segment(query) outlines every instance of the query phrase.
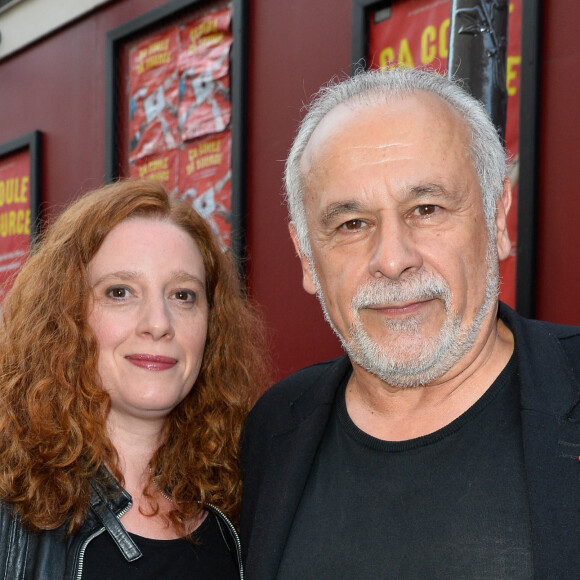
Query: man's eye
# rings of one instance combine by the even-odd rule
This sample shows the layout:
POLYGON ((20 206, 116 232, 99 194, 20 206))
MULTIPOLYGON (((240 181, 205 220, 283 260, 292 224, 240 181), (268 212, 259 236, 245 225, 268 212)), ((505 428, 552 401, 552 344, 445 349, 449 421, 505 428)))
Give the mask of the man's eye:
POLYGON ((360 230, 363 225, 363 224, 362 220, 358 219, 352 219, 342 224, 341 228, 344 229, 351 231, 360 230))
POLYGON ((427 216, 432 215, 435 211, 437 206, 433 205, 425 204, 427 205, 422 205, 417 207, 415 211, 418 215, 423 216, 427 216))

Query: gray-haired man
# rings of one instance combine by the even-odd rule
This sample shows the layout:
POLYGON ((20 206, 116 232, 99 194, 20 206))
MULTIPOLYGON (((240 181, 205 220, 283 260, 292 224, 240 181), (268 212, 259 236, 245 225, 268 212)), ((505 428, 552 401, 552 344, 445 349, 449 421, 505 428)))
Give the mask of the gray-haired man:
POLYGON ((246 425, 243 453, 244 487, 241 536, 246 548, 247 575, 250 579, 393 578, 574 578, 580 569, 580 377, 580 329, 526 321, 498 302, 499 264, 511 251, 506 222, 511 193, 503 147, 482 106, 452 82, 433 72, 396 68, 386 72, 366 72, 322 90, 303 121, 288 158, 285 180, 291 219, 290 232, 302 264, 304 290, 318 296, 327 319, 348 353, 342 358, 302 370, 273 387, 256 406, 246 425))

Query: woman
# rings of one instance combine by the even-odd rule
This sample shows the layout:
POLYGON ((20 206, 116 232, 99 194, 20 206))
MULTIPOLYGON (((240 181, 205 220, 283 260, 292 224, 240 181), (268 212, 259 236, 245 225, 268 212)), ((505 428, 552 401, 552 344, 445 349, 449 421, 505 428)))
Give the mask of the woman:
POLYGON ((22 269, 2 306, 3 322, 0 333, 0 576, 14 578, 243 578, 237 535, 226 514, 235 520, 239 507, 238 439, 243 420, 265 377, 260 327, 239 288, 235 270, 206 223, 188 206, 169 198, 161 186, 152 183, 125 181, 91 192, 70 206, 55 222, 22 269))

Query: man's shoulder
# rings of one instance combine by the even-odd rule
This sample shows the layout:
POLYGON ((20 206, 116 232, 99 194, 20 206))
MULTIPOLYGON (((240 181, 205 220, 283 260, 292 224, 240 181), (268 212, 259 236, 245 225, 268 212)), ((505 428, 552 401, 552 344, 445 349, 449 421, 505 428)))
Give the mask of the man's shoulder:
POLYGON ((523 408, 535 409, 545 414, 552 413, 559 416, 578 404, 578 394, 580 390, 580 327, 523 318, 508 307, 500 304, 500 316, 513 333, 517 351, 518 371, 521 387, 523 408))
POLYGON ((529 325, 530 328, 535 329, 540 329, 555 337, 560 340, 580 338, 580 326, 563 324, 540 320, 535 320, 525 319, 525 323, 529 325))
POLYGON ((580 358, 580 326, 567 325, 535 320, 531 322, 530 327, 535 330, 536 329, 543 331, 545 335, 557 342, 566 356, 569 364, 573 364, 575 367, 580 358))
POLYGON ((562 324, 540 320, 536 320, 524 318, 504 304, 500 304, 500 317, 506 321, 509 327, 518 334, 523 334, 533 338, 541 335, 555 339, 561 342, 565 348, 580 349, 580 326, 562 324))
POLYGON ((297 371, 279 381, 269 388, 261 397, 252 410, 249 418, 250 422, 258 420, 262 417, 275 418, 279 421, 296 406, 313 406, 318 404, 331 403, 337 388, 341 381, 350 370, 351 366, 348 357, 345 355, 338 358, 314 364, 297 371))
POLYGON ((265 393, 264 398, 285 398, 292 399, 300 396, 311 387, 317 385, 322 381, 334 381, 336 375, 342 376, 350 364, 347 355, 330 360, 317 363, 303 368, 287 376, 276 383, 265 393))

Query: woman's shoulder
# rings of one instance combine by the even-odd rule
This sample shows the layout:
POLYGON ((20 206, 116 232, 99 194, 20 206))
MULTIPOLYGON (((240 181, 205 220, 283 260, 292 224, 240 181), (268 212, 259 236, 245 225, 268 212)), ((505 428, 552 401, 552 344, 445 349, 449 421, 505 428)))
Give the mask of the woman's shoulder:
POLYGON ((0 578, 17 578, 17 571, 23 570, 33 562, 36 571, 43 577, 45 573, 53 577, 59 576, 64 570, 66 543, 63 541, 65 537, 65 531, 63 526, 55 529, 40 532, 32 531, 24 526, 13 505, 0 499, 0 578))

